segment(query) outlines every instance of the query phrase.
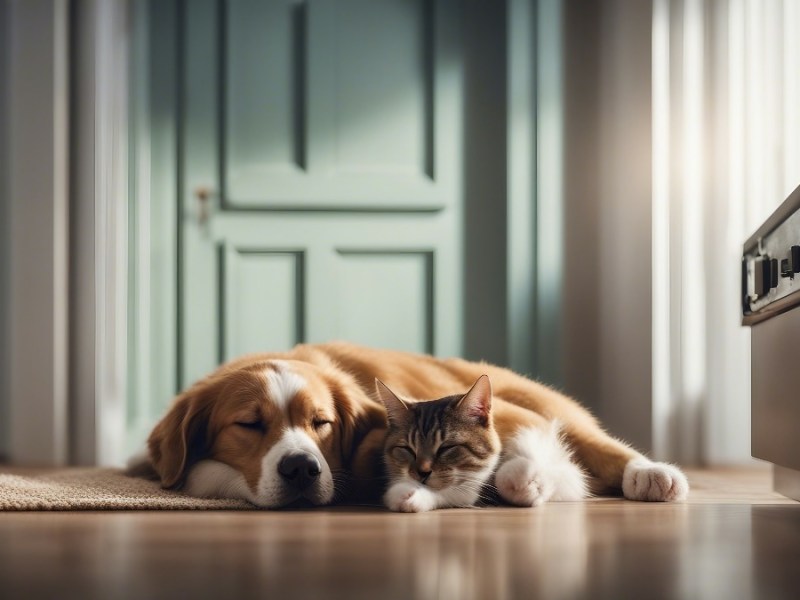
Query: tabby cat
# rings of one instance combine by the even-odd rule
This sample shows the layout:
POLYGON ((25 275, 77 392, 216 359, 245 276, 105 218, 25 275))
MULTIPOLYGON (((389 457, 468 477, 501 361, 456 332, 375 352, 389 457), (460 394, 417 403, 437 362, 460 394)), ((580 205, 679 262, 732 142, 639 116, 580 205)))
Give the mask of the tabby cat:
POLYGON ((498 434, 493 417, 491 384, 487 375, 482 375, 467 393, 419 403, 402 399, 381 382, 376 380, 377 395, 386 407, 389 426, 384 449, 384 460, 389 483, 383 501, 390 510, 404 512, 422 512, 440 508, 473 506, 487 484, 494 480, 499 497, 510 503, 521 506, 536 506, 547 500, 579 500, 587 495, 585 476, 573 460, 559 433, 558 424, 497 399, 500 409, 514 409, 514 422, 534 421, 523 427, 503 428, 504 439, 498 434))
POLYGON ((403 401, 381 382, 376 382, 378 395, 386 407, 389 425, 385 446, 385 462, 389 483, 384 502, 392 511, 419 512, 440 508, 473 506, 479 498, 482 488, 490 479, 500 456, 500 440, 493 425, 491 411, 492 392, 488 376, 482 375, 467 393, 424 402, 403 401))

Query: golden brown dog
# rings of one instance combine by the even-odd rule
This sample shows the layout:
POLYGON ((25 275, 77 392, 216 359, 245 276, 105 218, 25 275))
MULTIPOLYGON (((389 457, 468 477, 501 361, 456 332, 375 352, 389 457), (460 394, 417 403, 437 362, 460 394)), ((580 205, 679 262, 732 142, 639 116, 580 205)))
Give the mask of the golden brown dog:
POLYGON ((548 489, 558 489, 559 465, 548 464, 543 456, 571 457, 590 478, 593 490, 620 490, 628 499, 658 501, 683 499, 689 488, 683 473, 671 465, 654 462, 607 434, 587 410, 558 392, 508 370, 493 365, 357 346, 345 343, 300 345, 288 352, 248 355, 225 364, 181 394, 148 438, 148 461, 166 488, 180 487, 190 495, 241 498, 264 508, 280 507, 302 498, 316 505, 328 504, 373 481, 379 471, 386 424, 385 409, 376 399, 375 380, 379 379, 400 395, 410 399, 431 399, 464 392, 483 374, 489 374, 493 388, 492 417, 504 448, 531 459, 504 472, 520 494, 509 499, 515 504, 534 505, 544 501, 542 481, 527 481, 532 477, 555 478, 548 489), (562 452, 546 447, 547 443, 564 447, 562 452), (525 490, 531 483, 539 492, 525 490))

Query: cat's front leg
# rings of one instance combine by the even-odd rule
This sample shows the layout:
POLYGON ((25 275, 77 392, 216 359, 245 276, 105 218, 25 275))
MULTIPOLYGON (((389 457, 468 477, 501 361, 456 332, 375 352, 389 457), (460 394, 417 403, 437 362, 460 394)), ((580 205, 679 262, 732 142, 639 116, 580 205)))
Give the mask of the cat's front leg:
POLYGON ((550 500, 566 501, 583 499, 587 494, 587 488, 583 472, 571 459, 570 453, 560 438, 557 424, 552 424, 546 428, 524 428, 505 444, 503 458, 495 476, 495 485, 500 496, 509 503, 520 506, 538 506, 550 500))
POLYGON ((425 512, 437 508, 438 503, 435 493, 423 486, 414 482, 402 481, 391 485, 384 496, 384 503, 390 510, 398 512, 425 512))

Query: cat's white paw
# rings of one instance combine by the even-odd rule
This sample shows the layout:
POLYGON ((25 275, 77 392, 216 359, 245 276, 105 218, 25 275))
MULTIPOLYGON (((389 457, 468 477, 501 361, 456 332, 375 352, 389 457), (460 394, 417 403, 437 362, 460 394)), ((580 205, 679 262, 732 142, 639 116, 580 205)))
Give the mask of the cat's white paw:
POLYGON ((558 423, 552 422, 547 428, 524 428, 513 438, 506 443, 505 451, 507 458, 496 472, 495 483, 500 495, 508 502, 522 506, 537 506, 547 501, 576 501, 587 497, 586 478, 581 469, 572 461, 570 452, 561 437, 558 423))
POLYGON ((630 461, 626 466, 623 476, 623 482, 622 486, 624 497, 631 500, 646 501, 678 501, 686 499, 689 489, 687 477, 676 467, 665 463, 653 462, 643 458, 637 458, 630 461))
POLYGON ((435 509, 435 502, 431 492, 419 486, 401 482, 393 485, 389 488, 384 497, 384 503, 391 510, 397 512, 425 512, 435 509))
POLYGON ((509 503, 520 506, 538 506, 549 500, 555 492, 554 482, 547 477, 545 472, 532 461, 525 457, 514 457, 504 462, 497 471, 495 478, 495 484, 501 497, 509 503))

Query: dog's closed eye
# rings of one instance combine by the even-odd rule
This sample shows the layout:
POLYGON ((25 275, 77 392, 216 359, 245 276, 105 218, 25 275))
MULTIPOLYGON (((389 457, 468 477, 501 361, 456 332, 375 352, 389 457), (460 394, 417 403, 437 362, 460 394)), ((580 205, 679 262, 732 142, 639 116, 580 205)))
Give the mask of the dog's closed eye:
POLYGON ((266 431, 266 424, 262 420, 258 419, 257 420, 247 421, 236 421, 235 425, 242 428, 255 431, 262 432, 262 433, 266 431))

